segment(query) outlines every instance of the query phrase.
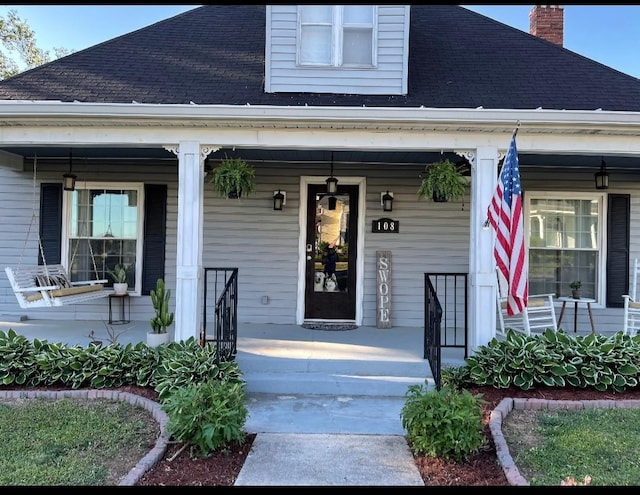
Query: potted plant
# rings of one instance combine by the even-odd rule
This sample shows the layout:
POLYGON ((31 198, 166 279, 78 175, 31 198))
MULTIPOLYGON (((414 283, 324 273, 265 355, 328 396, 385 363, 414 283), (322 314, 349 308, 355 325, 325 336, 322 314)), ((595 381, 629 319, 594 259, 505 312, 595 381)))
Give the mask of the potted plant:
POLYGON ((155 311, 155 316, 150 319, 150 323, 152 331, 147 333, 147 344, 151 347, 155 347, 161 344, 169 342, 168 327, 173 323, 174 317, 174 313, 169 311, 169 302, 171 294, 170 289, 166 289, 163 279, 159 278, 156 283, 156 288, 151 290, 150 294, 153 307, 155 311))
POLYGON ((448 159, 437 161, 426 165, 424 174, 419 174, 422 181, 418 191, 418 196, 438 202, 444 202, 462 197, 466 191, 467 182, 463 174, 466 168, 464 165, 456 165, 448 159))
POLYGON ((128 275, 131 267, 132 266, 118 263, 115 266, 113 270, 107 270, 107 273, 110 275, 114 282, 113 287, 115 294, 125 294, 128 289, 128 275))
POLYGON ((582 285, 581 281, 573 281, 570 283, 570 287, 572 290, 572 297, 575 299, 580 299, 581 297, 581 285, 582 285))
POLYGON ((241 158, 231 158, 225 155, 220 164, 214 168, 211 174, 210 182, 213 186, 215 190, 221 197, 234 198, 240 198, 243 193, 247 196, 255 191, 255 171, 253 167, 249 165, 241 158))

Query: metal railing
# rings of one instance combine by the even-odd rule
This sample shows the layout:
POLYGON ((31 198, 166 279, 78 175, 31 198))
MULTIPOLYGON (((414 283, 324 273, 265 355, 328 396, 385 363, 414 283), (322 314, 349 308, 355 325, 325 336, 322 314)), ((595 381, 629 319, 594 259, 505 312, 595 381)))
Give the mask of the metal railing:
POLYGON ((202 326, 200 341, 201 345, 205 345, 208 341, 213 340, 217 350, 216 357, 217 365, 221 361, 231 360, 235 357, 237 350, 237 288, 238 268, 216 268, 204 267, 204 296, 202 326), (208 308, 213 305, 213 339, 208 339, 208 308))
POLYGON ((440 390, 441 386, 441 327, 442 309, 434 288, 427 274, 425 274, 424 329, 425 329, 424 342, 424 358, 428 359, 435 385, 436 390, 440 390))
POLYGON ((465 352, 464 357, 467 358, 468 318, 468 273, 436 273, 432 272, 427 275, 433 286, 443 310, 441 330, 441 346, 447 348, 462 348, 465 352))
POLYGON ((467 358, 468 312, 467 281, 468 273, 425 273, 424 330, 424 358, 428 359, 437 391, 441 386, 441 360, 442 348, 464 348, 464 358, 467 358))

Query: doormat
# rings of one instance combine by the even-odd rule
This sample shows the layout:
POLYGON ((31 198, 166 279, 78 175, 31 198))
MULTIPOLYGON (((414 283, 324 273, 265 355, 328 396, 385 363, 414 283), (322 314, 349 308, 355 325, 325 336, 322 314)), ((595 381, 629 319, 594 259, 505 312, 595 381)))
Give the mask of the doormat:
POLYGON ((354 324, 342 323, 334 323, 321 322, 317 323, 305 323, 301 326, 306 329, 321 330, 336 331, 340 331, 353 330, 358 328, 358 326, 354 324))

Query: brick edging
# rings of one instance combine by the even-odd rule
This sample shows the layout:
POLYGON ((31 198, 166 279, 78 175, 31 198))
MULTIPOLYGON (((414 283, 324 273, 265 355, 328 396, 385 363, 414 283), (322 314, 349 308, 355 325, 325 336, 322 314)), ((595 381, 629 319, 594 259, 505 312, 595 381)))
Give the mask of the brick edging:
POLYGON ((167 414, 161 410, 160 404, 150 399, 132 393, 113 390, 92 389, 88 390, 83 390, 0 390, 0 398, 15 399, 45 398, 55 400, 66 398, 81 399, 98 399, 121 400, 142 408, 149 412, 159 425, 160 432, 154 447, 119 481, 118 486, 134 486, 148 470, 161 460, 166 451, 170 436, 165 429, 168 419, 167 414))
POLYGON ((490 414, 489 428, 495 444, 497 458, 510 485, 515 486, 529 486, 529 483, 520 473, 511 455, 505 438, 502 432, 502 422, 513 409, 522 410, 540 410, 544 409, 553 410, 562 409, 569 410, 629 408, 640 408, 640 400, 613 400, 609 399, 595 400, 554 400, 531 398, 504 398, 490 414))

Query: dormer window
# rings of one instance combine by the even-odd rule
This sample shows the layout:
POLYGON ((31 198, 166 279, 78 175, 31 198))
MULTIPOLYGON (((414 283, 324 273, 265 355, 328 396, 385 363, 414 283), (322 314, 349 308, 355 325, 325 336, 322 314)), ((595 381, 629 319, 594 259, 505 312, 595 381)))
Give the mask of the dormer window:
POLYGON ((376 10, 375 6, 357 5, 336 6, 332 5, 311 5, 307 6, 298 6, 298 44, 297 63, 302 66, 345 67, 375 67, 375 56, 376 10))

